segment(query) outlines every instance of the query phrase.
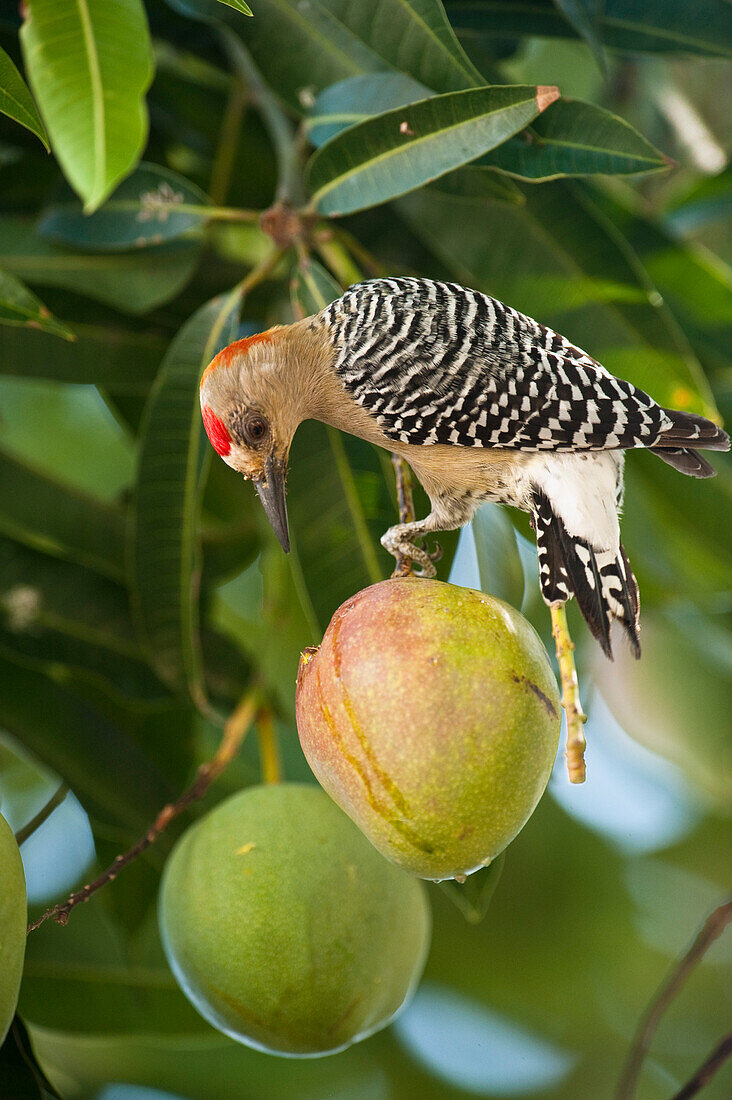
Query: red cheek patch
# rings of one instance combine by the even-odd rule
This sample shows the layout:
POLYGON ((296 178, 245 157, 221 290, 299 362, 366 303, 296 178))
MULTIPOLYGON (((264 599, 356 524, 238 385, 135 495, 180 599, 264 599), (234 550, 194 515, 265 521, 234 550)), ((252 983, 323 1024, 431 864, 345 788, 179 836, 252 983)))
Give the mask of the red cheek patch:
POLYGON ((222 456, 228 455, 231 449, 231 439, 225 425, 209 406, 205 406, 202 411, 202 416, 205 429, 209 439, 215 450, 222 456))

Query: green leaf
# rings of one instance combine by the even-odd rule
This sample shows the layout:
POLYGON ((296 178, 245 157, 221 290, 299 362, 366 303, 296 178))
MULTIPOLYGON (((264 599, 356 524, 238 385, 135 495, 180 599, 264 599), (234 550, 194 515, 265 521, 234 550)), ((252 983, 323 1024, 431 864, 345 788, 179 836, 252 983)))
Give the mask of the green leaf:
POLYGON ((70 183, 83 200, 86 212, 94 211, 138 160, 147 137, 147 116, 144 97, 153 75, 152 56, 146 17, 141 0, 118 0, 113 5, 104 0, 33 0, 20 33, 27 73, 49 133, 52 147, 70 183))
POLYGON ((506 176, 505 177, 489 168, 478 165, 468 165, 443 176, 430 185, 431 189, 459 198, 471 200, 520 204, 524 202, 524 196, 520 189, 506 176))
POLYGON ((401 73, 393 72, 377 72, 345 79, 327 87, 316 97, 307 125, 309 139, 314 146, 319 147, 346 128, 362 121, 367 117, 429 97, 430 92, 428 87, 401 73))
POLYGON ((476 512, 472 521, 472 526, 478 562, 481 587, 483 591, 504 600, 516 608, 521 608, 524 596, 524 575, 514 527, 504 509, 498 504, 484 504, 476 512))
MULTIPOLYGON (((685 0, 605 0, 604 10, 598 16, 599 32, 605 46, 627 52, 686 52, 712 56, 732 56, 732 25, 726 0, 696 0, 692 5, 685 0)), ((451 22, 462 42, 473 42, 486 38, 520 38, 525 36, 580 37, 578 30, 559 13, 551 0, 446 0, 446 7, 451 22)))
POLYGON ((308 257, 298 263, 291 285, 291 292, 293 308, 296 315, 301 318, 319 312, 342 294, 341 286, 322 265, 308 257))
POLYGON ((54 286, 74 291, 133 314, 146 312, 176 296, 189 280, 197 264, 200 252, 200 242, 178 241, 132 254, 83 254, 43 240, 30 225, 18 218, 0 217, 0 266, 33 285, 54 286))
POLYGON ((25 660, 0 646, 0 678, 4 686, 0 698, 0 726, 68 783, 87 809, 102 819, 141 833, 171 796, 172 789, 132 737, 98 708, 82 699, 69 688, 64 670, 60 668, 52 678, 27 666, 25 660))
POLYGON ((123 549, 125 529, 125 514, 122 509, 105 504, 39 473, 0 450, 0 531, 26 545, 57 557, 68 558, 114 579, 122 579, 124 575, 123 549))
POLYGON ((154 333, 130 330, 106 325, 82 324, 74 322, 75 341, 59 343, 56 337, 45 332, 24 327, 0 327, 0 375, 52 379, 60 381, 114 387, 116 393, 146 393, 154 377, 165 350, 165 341, 154 333))
POLYGON ((606 64, 604 56, 600 20, 605 7, 606 0, 554 0, 557 6, 568 21, 580 36, 585 39, 595 55, 602 71, 606 73, 606 64))
POLYGON ((73 341, 75 336, 71 329, 55 319, 41 301, 16 278, 0 270, 0 325, 39 329, 49 334, 60 337, 68 341, 73 341))
POLYGON ((63 1100, 52 1087, 45 1076, 38 1063, 26 1029, 17 1013, 5 1041, 0 1047, 0 1076, 6 1089, 9 1100, 63 1100))
POLYGON ((200 576, 198 521, 203 466, 209 461, 210 449, 205 443, 197 392, 202 371, 216 353, 235 338, 241 295, 239 289, 206 303, 186 322, 169 347, 147 403, 142 425, 129 548, 134 610, 143 644, 154 667, 165 682, 178 689, 187 686, 194 700, 204 700, 198 631, 198 588, 200 576))
POLYGON ((565 176, 578 176, 594 174, 631 174, 668 168, 669 160, 626 122, 610 112, 582 100, 560 99, 533 123, 531 130, 510 139, 481 159, 479 163, 499 169, 512 176, 534 182, 545 181, 565 176))
POLYGON ((194 207, 207 205, 208 199, 204 192, 179 174, 152 164, 143 164, 117 188, 112 196, 92 216, 86 215, 71 191, 65 188, 42 212, 37 228, 40 235, 81 250, 109 252, 135 250, 158 245, 191 233, 205 224, 208 210, 198 214, 194 207))
POLYGON ((27 666, 57 676, 60 669, 72 671, 76 678, 117 697, 123 705, 153 702, 167 697, 167 692, 145 663, 134 634, 126 589, 76 564, 60 560, 25 547, 12 540, 0 537, 0 646, 26 660, 27 666))
POLYGON ((36 135, 48 151, 49 147, 46 131, 34 101, 18 70, 9 56, 0 47, 0 111, 36 135))
POLYGON ((523 128, 558 96, 557 89, 521 85, 489 87, 437 96, 371 118, 338 135, 315 153, 308 166, 308 179, 315 205, 322 214, 338 215, 373 206, 415 189, 475 159, 523 128))
POLYGON ((253 16, 253 13, 249 5, 242 0, 219 0, 219 2, 223 3, 237 11, 238 11, 247 16, 253 16))

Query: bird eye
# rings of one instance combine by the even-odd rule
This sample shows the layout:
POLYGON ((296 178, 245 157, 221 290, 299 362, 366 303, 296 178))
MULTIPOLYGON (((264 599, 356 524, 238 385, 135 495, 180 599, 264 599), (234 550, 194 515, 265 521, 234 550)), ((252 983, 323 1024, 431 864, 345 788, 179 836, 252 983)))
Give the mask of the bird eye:
POLYGON ((267 436, 269 429, 267 422, 261 416, 254 416, 247 420, 245 426, 245 435, 249 442, 254 444, 262 442, 267 436))

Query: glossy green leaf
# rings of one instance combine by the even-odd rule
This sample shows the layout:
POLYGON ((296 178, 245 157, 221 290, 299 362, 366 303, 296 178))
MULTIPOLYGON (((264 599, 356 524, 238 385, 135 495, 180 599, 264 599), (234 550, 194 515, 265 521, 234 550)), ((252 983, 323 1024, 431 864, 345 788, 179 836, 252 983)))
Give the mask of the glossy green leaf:
POLYGON ((523 128, 557 97, 557 90, 520 85, 489 87, 437 96, 366 120, 337 136, 316 152, 309 164, 308 179, 315 207, 323 214, 339 215, 381 203, 417 188, 475 159, 523 128))
POLYGON ((64 382, 113 386, 116 392, 145 393, 153 380, 165 350, 165 342, 159 335, 150 332, 129 330, 102 324, 81 324, 74 322, 75 342, 61 342, 47 332, 30 330, 25 327, 0 327, 0 374, 19 377, 52 379, 64 382))
POLYGON ((46 131, 32 96, 11 58, 0 47, 0 112, 6 115, 35 134, 48 151, 49 147, 46 131))
POLYGON ((47 241, 38 235, 30 225, 18 218, 0 217, 0 267, 33 285, 54 286, 74 291, 133 314, 143 313, 169 300, 181 291, 193 274, 200 254, 200 243, 188 241, 178 241, 132 254, 83 254, 47 241))
POLYGON ((141 428, 140 450, 133 502, 133 519, 129 544, 134 608, 143 644, 154 667, 165 682, 178 689, 186 686, 196 700, 203 700, 198 623, 198 590, 200 575, 198 520, 203 466, 209 459, 211 450, 205 442, 197 391, 202 370, 219 350, 235 338, 241 294, 236 291, 206 303, 186 323, 170 345, 149 398, 141 428))
POLYGON ((63 558, 68 558, 114 579, 122 579, 124 575, 124 554, 125 514, 122 509, 101 502, 41 474, 4 452, 0 452, 0 531, 30 547, 63 558))
POLYGON ((431 189, 459 198, 484 202, 505 202, 520 204, 524 202, 523 193, 507 176, 503 176, 490 168, 477 165, 467 165, 443 176, 430 185, 431 189))
POLYGON ((631 126, 616 115, 592 104, 578 100, 560 99, 535 121, 529 131, 511 138, 481 159, 480 163, 499 169, 507 174, 533 182, 545 181, 565 176, 578 176, 594 174, 632 174, 669 168, 669 160, 631 126))
POLYGON ((38 329, 50 334, 72 342, 75 336, 70 328, 55 319, 50 312, 37 297, 15 277, 0 270, 0 325, 38 329))
POLYGON ((521 608, 524 595, 524 574, 517 543, 515 530, 505 510, 498 504, 484 504, 475 513, 472 523, 482 591, 504 600, 516 608, 521 608))
MULTIPOLYGON (((713 56, 732 56, 732 27, 726 0, 697 0, 692 5, 683 0, 605 0, 604 10, 597 17, 603 43, 608 47, 628 52, 685 52, 713 56)), ((552 0, 445 0, 448 16, 460 39, 466 43, 480 38, 537 36, 560 37, 579 37, 579 31, 560 14, 552 0)))
POLYGON ((154 246, 190 234, 205 224, 207 212, 197 213, 194 207, 205 206, 209 202, 203 191, 179 174, 153 164, 143 164, 122 182, 109 199, 91 216, 85 213, 71 191, 65 188, 42 212, 37 228, 41 236, 81 250, 109 252, 134 250, 154 246))
POLYGON ((219 0, 219 2, 223 3, 237 11, 247 16, 253 16, 253 13, 249 5, 242 0, 219 0))
POLYGON ((294 312, 299 317, 305 317, 320 311, 341 295, 343 289, 324 267, 310 258, 304 258, 297 264, 291 285, 291 293, 294 312))
POLYGON ((49 133, 51 144, 69 182, 83 199, 86 212, 94 211, 134 166, 143 149, 147 134, 147 116, 144 97, 152 78, 152 56, 146 17, 141 0, 120 0, 112 5, 103 0, 33 0, 20 33, 27 73, 49 133))
POLYGON ((425 85, 402 73, 392 72, 376 72, 343 80, 327 87, 316 97, 307 124, 309 139, 314 146, 319 147, 346 128, 362 121, 367 117, 429 97, 430 91, 425 85))

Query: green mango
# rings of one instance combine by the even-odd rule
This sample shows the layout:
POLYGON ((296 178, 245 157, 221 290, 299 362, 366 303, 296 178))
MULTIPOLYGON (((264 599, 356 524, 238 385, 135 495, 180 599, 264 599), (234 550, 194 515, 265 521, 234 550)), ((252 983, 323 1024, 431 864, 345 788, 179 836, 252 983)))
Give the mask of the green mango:
POLYGON ((298 676, 296 711, 301 747, 322 786, 386 857, 421 877, 438 880, 467 875, 487 864, 509 844, 530 817, 547 785, 558 746, 560 707, 556 683, 544 646, 530 624, 507 603, 480 592, 427 579, 399 578, 372 585, 345 602, 335 613, 318 650, 304 653, 298 676))
POLYGON ((0 1046, 4 1040, 15 1013, 23 968, 26 939, 27 915, 27 899, 25 879, 21 857, 13 832, 4 818, 0 814, 0 1046))
POLYGON ((223 802, 184 833, 166 864, 160 894, 159 915, 161 934, 168 961, 184 993, 211 1024, 236 1040, 264 1051, 292 1056, 313 1056, 335 1052, 385 1026, 410 996, 422 972, 430 939, 431 919, 424 885, 382 858, 334 803, 315 785, 279 784, 246 789, 223 802))

